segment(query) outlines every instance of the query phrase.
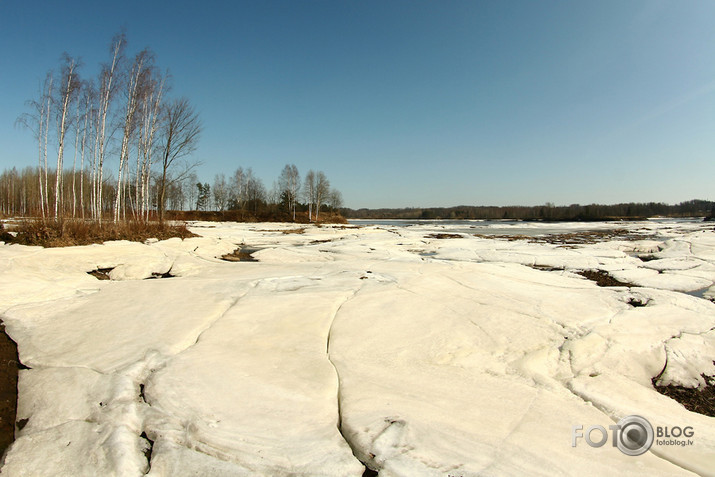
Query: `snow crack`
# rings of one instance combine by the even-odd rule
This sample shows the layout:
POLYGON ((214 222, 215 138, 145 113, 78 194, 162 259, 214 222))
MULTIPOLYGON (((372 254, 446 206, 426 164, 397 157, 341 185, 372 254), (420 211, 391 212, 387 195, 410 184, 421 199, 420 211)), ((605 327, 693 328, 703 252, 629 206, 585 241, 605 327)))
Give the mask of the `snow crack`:
POLYGON ((196 338, 193 343, 175 354, 176 355, 180 354, 190 349, 198 344, 203 334, 210 330, 213 326, 223 318, 234 306, 263 280, 258 280, 251 282, 249 288, 239 295, 235 297, 222 313, 214 319, 202 330, 197 334, 196 338))
POLYGON ((332 360, 330 355, 331 347, 331 339, 334 325, 339 312, 348 302, 355 298, 362 289, 364 285, 362 285, 354 290, 336 309, 332 317, 326 338, 326 357, 334 369, 337 379, 337 389, 336 393, 337 409, 337 427, 338 431, 351 449, 354 455, 357 455, 355 451, 355 443, 348 439, 343 430, 342 399, 342 394, 341 379, 339 369, 332 360))

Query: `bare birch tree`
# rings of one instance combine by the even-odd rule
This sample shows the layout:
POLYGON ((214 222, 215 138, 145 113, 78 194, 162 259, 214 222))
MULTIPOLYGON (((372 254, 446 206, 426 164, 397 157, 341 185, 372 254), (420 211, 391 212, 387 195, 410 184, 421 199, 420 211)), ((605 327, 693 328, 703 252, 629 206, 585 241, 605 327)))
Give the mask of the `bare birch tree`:
POLYGON ((136 202, 139 206, 139 214, 144 220, 148 220, 149 204, 149 195, 151 172, 155 138, 159 123, 159 119, 166 77, 161 77, 153 71, 143 84, 142 105, 140 119, 137 161, 136 202))
POLYGON ((296 218, 296 203, 300 188, 300 176, 297 168, 293 163, 284 167, 278 180, 279 196, 284 195, 288 202, 288 209, 291 214, 292 212, 293 222, 296 218))
POLYGON ((230 196, 231 208, 242 209, 245 202, 245 174, 243 168, 239 167, 235 171, 231 179, 230 186, 230 196))
POLYGON ((78 67, 76 60, 65 53, 63 59, 63 63, 60 74, 60 83, 58 102, 57 118, 58 132, 58 148, 55 191, 54 216, 59 217, 60 209, 62 205, 62 185, 63 159, 66 133, 68 128, 68 117, 70 113, 70 108, 77 97, 80 87, 80 82, 76 70, 78 67))
POLYGON ((315 186, 315 194, 314 192, 316 210, 315 211, 315 220, 318 221, 320 209, 322 205, 326 200, 328 196, 330 189, 330 185, 328 180, 326 176, 321 170, 316 173, 315 186))
POLYGON ((94 179, 95 187, 93 192, 94 196, 94 203, 95 207, 93 211, 94 218, 101 222, 102 218, 102 199, 104 172, 103 166, 106 155, 107 139, 107 120, 110 110, 111 102, 115 96, 116 86, 116 76, 119 63, 123 57, 126 41, 124 33, 120 33, 113 38, 110 50, 112 54, 112 62, 108 65, 104 65, 100 74, 99 97, 100 103, 97 117, 96 134, 96 170, 94 179))
POLYGON ((32 100, 25 102, 31 111, 23 114, 17 119, 16 124, 30 130, 33 134, 37 141, 38 147, 38 172, 37 177, 38 181, 39 205, 42 218, 45 219, 47 212, 46 200, 47 190, 47 177, 48 173, 47 166, 47 137, 49 133, 49 124, 51 109, 52 90, 53 78, 52 72, 48 72, 44 81, 39 90, 39 96, 38 100, 32 100))
POLYGON ((343 201, 342 194, 339 190, 331 188, 327 198, 327 203, 332 210, 337 211, 343 206, 343 201))
POLYGON ((84 104, 82 137, 80 145, 80 154, 81 158, 80 171, 80 199, 81 215, 84 220, 85 216, 85 212, 86 206, 84 196, 84 183, 85 161, 85 155, 87 147, 87 139, 89 132, 89 128, 93 122, 91 118, 93 117, 94 111, 92 106, 94 94, 91 83, 86 82, 83 87, 83 100, 84 104))
POLYGON ((127 93, 123 127, 122 141, 120 150, 116 197, 114 205, 114 221, 118 223, 122 209, 122 200, 125 194, 123 185, 126 180, 126 171, 128 167, 130 147, 130 142, 135 131, 137 110, 142 99, 142 95, 147 93, 150 79, 153 56, 149 50, 144 49, 135 56, 127 83, 127 93))
MULTIPOLYGON (((76 106, 75 119, 74 142, 73 162, 72 179, 72 217, 76 218, 77 200, 77 193, 76 189, 77 175, 77 157, 80 151, 80 141, 83 116, 82 111, 84 104, 83 98, 78 95, 78 97, 75 101, 76 106)), ((80 93, 82 88, 80 87, 80 93)))
POLYGON ((179 181, 193 169, 199 163, 192 163, 184 162, 183 170, 177 175, 172 174, 172 168, 176 167, 178 162, 191 154, 196 150, 202 129, 199 116, 186 98, 172 100, 165 109, 165 115, 161 130, 162 134, 161 170, 159 179, 157 208, 160 223, 164 221, 165 202, 167 186, 170 181, 179 181))
POLYGON ((216 210, 222 211, 226 209, 228 203, 229 195, 228 185, 227 184, 225 175, 221 173, 215 176, 213 187, 213 191, 214 203, 216 210))
POLYGON ((248 168, 245 172, 245 193, 247 206, 248 210, 257 213, 259 209, 266 197, 266 189, 261 179, 253 173, 252 168, 248 168))
POLYGON ((308 205, 309 221, 313 221, 313 205, 315 202, 315 194, 316 178, 315 173, 312 169, 307 172, 305 179, 303 191, 305 199, 308 205))
POLYGON ((47 91, 45 98, 46 107, 44 109, 45 120, 44 121, 44 145, 43 149, 44 171, 44 201, 43 206, 46 215, 49 215, 49 198, 48 165, 47 158, 49 133, 51 113, 51 108, 53 92, 53 78, 50 72, 50 74, 47 91))

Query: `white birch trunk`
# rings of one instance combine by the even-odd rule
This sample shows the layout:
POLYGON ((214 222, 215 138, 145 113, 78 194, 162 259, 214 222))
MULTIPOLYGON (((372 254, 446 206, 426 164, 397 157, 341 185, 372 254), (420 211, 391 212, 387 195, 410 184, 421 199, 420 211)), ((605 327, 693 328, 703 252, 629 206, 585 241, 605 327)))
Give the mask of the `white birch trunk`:
POLYGON ((56 219, 59 215, 59 209, 62 199, 62 172, 63 164, 64 142, 66 131, 66 123, 67 111, 71 97, 72 91, 72 82, 75 64, 73 59, 71 61, 68 72, 66 88, 62 95, 62 103, 61 118, 59 126, 58 151, 56 176, 54 214, 56 219))
POLYGON ((102 90, 102 98, 100 108, 100 114, 101 118, 100 123, 99 144, 97 188, 97 219, 101 224, 102 216, 102 200, 103 178, 103 166, 106 149, 106 123, 110 100, 111 93, 114 74, 117 64, 122 46, 123 40, 119 39, 115 45, 114 49, 113 58, 109 73, 105 84, 103 79, 104 92, 102 90))
POLYGON ((44 188, 45 192, 44 201, 44 208, 47 214, 49 214, 49 190, 47 153, 48 149, 49 126, 50 122, 52 87, 53 79, 50 77, 47 95, 47 102, 44 139, 44 188))
POLYGON ((139 78, 143 68, 143 59, 133 67, 129 85, 129 92, 126 109, 123 135, 120 153, 120 157, 117 184, 117 191, 114 210, 114 221, 119 222, 120 214, 122 207, 122 195, 123 173, 128 161, 129 151, 129 145, 134 117, 136 111, 137 95, 137 89, 139 78))

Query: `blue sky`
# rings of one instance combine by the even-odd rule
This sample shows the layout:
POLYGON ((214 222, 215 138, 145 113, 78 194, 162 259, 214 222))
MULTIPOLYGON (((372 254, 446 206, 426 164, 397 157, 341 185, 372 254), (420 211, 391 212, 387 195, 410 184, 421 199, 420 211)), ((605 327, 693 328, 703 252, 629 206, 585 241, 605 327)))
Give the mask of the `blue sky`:
POLYGON ((47 69, 56 68, 64 51, 83 59, 82 75, 94 77, 101 62, 107 61, 111 36, 126 27, 129 54, 148 46, 156 52, 159 67, 171 70, 174 96, 187 96, 201 113, 205 130, 195 157, 203 161, 199 179, 211 181, 217 172, 231 173, 237 166, 252 167, 269 188, 286 163, 295 163, 303 174, 310 168, 323 170, 351 208, 421 206, 601 203, 662 201, 672 203, 695 198, 715 200, 715 2, 709 1, 361 1, 125 1, 120 3, 89 1, 35 2, 2 0, 0 10, 0 169, 36 164, 36 146, 31 133, 14 127, 15 119, 25 111, 24 101, 34 98, 47 69))

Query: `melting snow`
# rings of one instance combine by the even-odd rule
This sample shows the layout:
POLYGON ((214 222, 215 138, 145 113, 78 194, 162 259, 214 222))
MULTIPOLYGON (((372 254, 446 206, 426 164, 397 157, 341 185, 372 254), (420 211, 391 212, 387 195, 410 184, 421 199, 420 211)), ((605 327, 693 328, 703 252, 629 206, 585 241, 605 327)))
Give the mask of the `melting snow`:
MULTIPOLYGON (((382 477, 509 475, 713 475, 715 467, 715 419, 690 412, 653 389, 650 379, 660 374, 661 384, 704 386, 702 375, 715 375, 715 303, 683 293, 711 287, 704 297, 715 295, 715 233, 702 223, 643 222, 617 226, 643 235, 643 240, 563 245, 469 235, 463 225, 458 239, 436 238, 450 229, 437 225, 338 227, 307 226, 303 234, 284 234, 292 224, 192 224, 198 238, 51 249, 0 245, 0 313, 25 365, 33 369, 20 371, 18 420, 27 420, 5 457, 2 473, 15 476, 58 475, 149 476, 361 476, 366 464, 382 477), (643 416, 655 426, 693 426, 693 445, 685 447, 654 446, 641 457, 628 457, 613 447, 571 446, 572 426, 611 425, 631 413, 643 416), (633 287, 600 287, 576 273, 585 270, 601 270, 633 287), (219 258, 241 246, 254 247, 256 262, 225 262, 219 258), (111 267, 110 280, 101 282, 86 272, 111 267), (143 280, 168 271, 171 280, 143 280)), ((565 231, 608 230, 609 224, 564 224, 565 231)), ((551 226, 529 225, 531 236, 548 233, 551 226)))

